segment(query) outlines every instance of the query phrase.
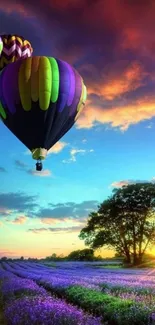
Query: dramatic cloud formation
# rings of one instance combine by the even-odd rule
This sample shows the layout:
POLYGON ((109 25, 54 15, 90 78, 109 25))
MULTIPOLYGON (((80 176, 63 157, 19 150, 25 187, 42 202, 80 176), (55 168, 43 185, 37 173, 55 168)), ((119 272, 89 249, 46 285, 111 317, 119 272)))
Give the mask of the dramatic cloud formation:
POLYGON ((90 65, 86 65, 80 70, 84 73, 89 74, 90 69, 93 70, 94 74, 97 78, 94 78, 94 82, 92 84, 92 80, 88 78, 87 83, 90 83, 90 87, 88 89, 89 94, 93 93, 103 97, 102 98, 103 102, 105 99, 110 101, 125 94, 135 90, 140 87, 145 85, 147 81, 146 77, 151 77, 148 72, 145 72, 144 67, 139 62, 135 61, 132 62, 124 60, 121 60, 111 64, 110 67, 104 67, 100 74, 100 83, 98 83, 97 72, 97 66, 92 68, 90 65))
POLYGON ((136 124, 145 120, 148 120, 154 117, 155 117, 155 97, 145 97, 145 98, 137 100, 136 99, 133 103, 127 104, 121 107, 116 105, 111 108, 104 108, 104 109, 99 106, 94 107, 93 105, 93 101, 90 101, 82 116, 81 116, 77 122, 77 127, 80 128, 90 128, 96 125, 96 123, 110 124, 112 128, 113 127, 119 127, 122 131, 127 130, 130 125, 132 124, 136 124))
MULTIPOLYGON (((84 110, 79 121, 77 121, 77 128, 92 128, 96 123, 109 124, 113 127, 117 127, 125 131, 129 126, 151 118, 155 116, 155 101, 153 87, 155 84, 155 79, 152 73, 152 67, 154 67, 154 51, 155 47, 154 34, 155 22, 154 18, 155 2, 152 0, 145 1, 133 0, 135 1, 107 0, 103 1, 99 0, 94 1, 82 0, 71 1, 67 0, 47 1, 40 0, 36 2, 28 0, 24 5, 22 1, 15 1, 7 0, 1 2, 1 23, 3 30, 7 31, 9 28, 4 15, 9 15, 10 20, 16 32, 20 20, 20 32, 27 30, 25 35, 31 35, 30 39, 34 43, 35 53, 49 55, 53 55, 67 61, 75 66, 81 73, 88 88, 88 97, 87 106, 84 110), (152 83, 152 95, 149 89, 150 83, 152 83), (77 25, 77 17, 80 17, 79 23, 77 25), (29 30, 29 24, 31 27, 31 34, 29 30), (37 39, 36 34, 39 35, 37 39)), ((51 153, 59 152, 59 147, 57 146, 51 153)))

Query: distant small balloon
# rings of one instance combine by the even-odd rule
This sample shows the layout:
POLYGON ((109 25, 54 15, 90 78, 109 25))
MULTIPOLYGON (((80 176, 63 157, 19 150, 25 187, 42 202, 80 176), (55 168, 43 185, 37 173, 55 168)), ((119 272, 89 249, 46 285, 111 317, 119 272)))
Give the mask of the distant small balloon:
POLYGON ((29 41, 24 39, 22 36, 14 35, 1 35, 0 38, 0 70, 1 70, 7 65, 10 63, 12 63, 20 59, 24 59, 32 56, 33 49, 30 42, 29 41))

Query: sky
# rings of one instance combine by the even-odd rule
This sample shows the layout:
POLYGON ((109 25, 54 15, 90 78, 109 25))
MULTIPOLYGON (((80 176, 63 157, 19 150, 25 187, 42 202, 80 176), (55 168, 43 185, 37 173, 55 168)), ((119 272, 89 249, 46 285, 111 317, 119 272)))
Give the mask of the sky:
MULTIPOLYGON (((18 257, 42 257, 52 255, 53 253, 66 255, 73 250, 85 248, 84 242, 78 238, 80 231, 86 224, 89 213, 97 210, 98 206, 111 194, 114 187, 120 187, 124 184, 139 182, 155 182, 155 95, 154 91, 155 83, 155 0, 145 0, 62 0, 32 0, 20 1, 0 0, 0 34, 17 34, 21 35, 30 41, 34 50, 33 55, 52 56, 66 61, 79 71, 82 76, 87 87, 88 95, 86 105, 75 125, 50 151, 44 164, 44 170, 40 173, 35 172, 35 163, 28 150, 4 125, 0 122, 0 256, 18 257)), ((114 255, 113 251, 102 249, 101 254, 106 257, 114 255)))

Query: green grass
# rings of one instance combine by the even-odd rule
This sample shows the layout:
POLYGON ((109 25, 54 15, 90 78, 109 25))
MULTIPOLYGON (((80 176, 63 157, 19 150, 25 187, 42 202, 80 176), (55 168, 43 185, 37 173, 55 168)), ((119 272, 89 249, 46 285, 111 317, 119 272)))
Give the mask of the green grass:
POLYGON ((65 295, 68 300, 73 303, 77 305, 85 310, 90 312, 96 315, 103 317, 103 321, 108 321, 108 324, 113 325, 130 325, 128 324, 137 325, 146 325, 148 322, 148 317, 151 311, 149 308, 145 309, 143 303, 136 303, 129 299, 123 300, 117 297, 118 298, 93 290, 78 286, 73 286, 75 287, 70 287, 65 290, 65 295))
POLYGON ((121 265, 102 265, 100 266, 98 267, 100 268, 110 269, 108 268, 112 269, 119 269, 124 267, 121 265))
POLYGON ((54 268, 56 268, 58 266, 54 263, 56 262, 44 262, 43 264, 46 266, 54 268))

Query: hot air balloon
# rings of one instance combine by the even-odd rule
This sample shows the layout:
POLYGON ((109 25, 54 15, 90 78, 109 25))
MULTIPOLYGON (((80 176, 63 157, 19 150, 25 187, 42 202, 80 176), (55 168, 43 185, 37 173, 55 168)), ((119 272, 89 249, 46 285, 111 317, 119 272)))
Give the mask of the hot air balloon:
POLYGON ((9 129, 32 153, 32 157, 37 160, 36 166, 36 170, 42 170, 42 161, 46 156, 49 149, 73 126, 85 104, 86 98, 86 88, 82 78, 76 70, 67 63, 61 60, 50 57, 44 57, 36 56, 29 58, 23 59, 10 64, 3 69, 0 74, 0 115, 3 122, 9 129))
MULTIPOLYGON (((33 50, 33 49, 29 41, 24 39, 22 36, 14 35, 1 35, 0 38, 2 42, 2 52, 0 49, 0 70, 4 68, 7 64, 14 62, 20 59, 25 59, 23 58, 31 57, 33 50)), ((0 44, 0 48, 1 50, 1 46, 0 44)), ((1 45, 1 41, 0 43, 1 45)))

